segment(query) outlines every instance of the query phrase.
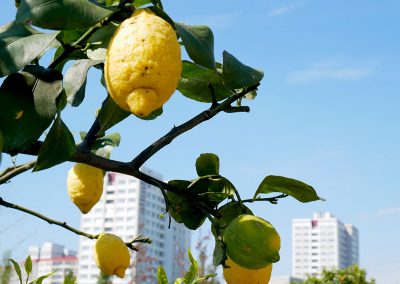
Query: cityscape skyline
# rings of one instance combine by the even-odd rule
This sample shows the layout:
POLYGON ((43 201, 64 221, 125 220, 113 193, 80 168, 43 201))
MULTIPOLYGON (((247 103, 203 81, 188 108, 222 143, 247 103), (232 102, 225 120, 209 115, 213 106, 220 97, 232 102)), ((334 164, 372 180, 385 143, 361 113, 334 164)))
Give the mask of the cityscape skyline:
MULTIPOLYGON (((355 224, 362 234, 360 241, 360 265, 380 284, 400 284, 400 242, 400 197, 398 173, 400 156, 399 106, 400 40, 396 35, 400 20, 400 1, 389 0, 382 3, 374 1, 304 1, 290 0, 252 1, 238 6, 229 1, 165 1, 164 8, 173 20, 190 25, 209 25, 214 32, 216 61, 222 61, 222 51, 226 50, 247 65, 264 70, 265 75, 254 100, 241 102, 250 107, 251 113, 222 113, 175 140, 147 162, 145 166, 161 173, 166 180, 181 179, 190 180, 196 177, 194 161, 202 153, 215 153, 220 157, 222 174, 232 182, 244 198, 251 198, 265 175, 278 175, 292 177, 313 186, 325 202, 300 203, 290 197, 280 200, 278 205, 254 203, 249 206, 255 214, 271 222, 280 234, 282 239, 281 260, 274 265, 273 275, 289 275, 291 271, 291 219, 297 216, 311 216, 314 211, 329 211, 348 223, 355 224)), ((78 228, 80 212, 71 202, 66 192, 66 176, 73 163, 67 162, 44 171, 28 172, 13 178, 9 183, 1 185, 0 194, 3 199, 78 228)), ((210 106, 206 104, 195 103, 176 92, 164 107, 163 115, 153 121, 142 121, 132 115, 109 131, 121 133, 121 145, 113 150, 111 158, 122 161, 131 160, 146 147, 165 134, 175 125, 179 125, 210 106)), ((78 238, 71 232, 10 208, 0 207, 0 253, 10 249, 14 259, 25 259, 28 245, 51 241, 78 249, 78 238)), ((101 73, 92 67, 88 76, 85 99, 79 108, 67 106, 61 116, 78 143, 80 131, 88 131, 106 93, 100 83, 101 73)), ((0 11, 0 24, 4 25, 14 20, 16 9, 13 1, 3 1, 0 11)), ((2 154, 1 169, 32 161, 35 157, 24 155, 13 157, 2 154)), ((44 66, 50 65, 51 58, 44 57, 40 63, 44 66)), ((71 66, 71 62, 66 65, 64 72, 71 66)))

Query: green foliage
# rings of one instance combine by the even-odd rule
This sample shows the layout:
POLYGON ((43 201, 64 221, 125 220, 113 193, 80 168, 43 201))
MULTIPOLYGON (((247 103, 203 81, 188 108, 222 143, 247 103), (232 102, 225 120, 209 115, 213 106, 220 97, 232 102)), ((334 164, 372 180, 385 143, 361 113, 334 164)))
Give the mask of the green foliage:
MULTIPOLYGON (((200 273, 199 267, 197 262, 193 257, 189 248, 188 252, 188 256, 191 264, 188 270, 183 277, 176 279, 174 283, 177 284, 194 284, 201 283, 204 281, 208 279, 216 276, 216 274, 208 274, 204 276, 201 276, 200 273)), ((168 279, 164 269, 162 266, 159 266, 157 272, 157 278, 158 284, 169 284, 168 279)))
POLYGON ((9 259, 11 255, 11 251, 9 250, 8 250, 4 252, 2 261, 2 265, 0 265, 0 283, 3 284, 9 284, 11 276, 12 267, 11 267, 9 259))
POLYGON ((255 200, 260 193, 265 193, 280 192, 289 195, 293 197, 299 201, 304 203, 319 200, 323 200, 323 198, 319 197, 313 187, 302 182, 297 180, 280 176, 271 176, 264 177, 264 179, 259 186, 254 196, 255 200))
POLYGON ((202 153, 196 160, 195 166, 196 168, 197 173, 199 177, 203 176, 212 175, 219 175, 219 157, 216 155, 212 153, 202 153))
POLYGON ((58 116, 54 122, 41 147, 39 151, 38 156, 37 162, 34 168, 34 171, 38 171, 46 169, 61 163, 68 160, 68 158, 74 154, 76 149, 75 142, 73 137, 69 130, 62 120, 60 116, 58 116))
POLYGON ((176 23, 177 29, 187 52, 189 56, 194 62, 207 68, 214 69, 216 65, 214 57, 214 37, 212 32, 210 28, 206 26, 190 26, 176 23))
POLYGON ((111 284, 112 282, 112 276, 110 276, 106 274, 101 271, 100 270, 100 274, 98 276, 97 284, 111 284))
POLYGON ((31 22, 35 26, 46 29, 59 30, 76 30, 89 28, 109 15, 113 12, 103 8, 90 1, 84 0, 21 0, 21 2, 16 15, 16 23, 22 23, 31 22))
POLYGON ((2 77, 18 71, 41 55, 53 42, 58 34, 58 32, 48 33, 47 34, 39 32, 30 26, 25 24, 25 22, 19 24, 19 23, 12 22, 0 27, 0 77, 2 77))
POLYGON ((72 66, 67 72, 64 79, 64 86, 68 101, 72 106, 76 107, 80 105, 84 98, 86 85, 87 79, 86 81, 87 74, 90 68, 91 67, 98 64, 102 62, 102 60, 80 59, 81 60, 76 60, 72 66))
POLYGON ((252 86, 258 84, 262 79, 264 75, 263 72, 252 68, 242 63, 232 55, 225 50, 223 53, 223 69, 222 76, 225 84, 230 90, 240 89, 252 86))
MULTIPOLYGON (((20 265, 14 260, 10 258, 11 259, 7 259, 13 264, 13 267, 17 275, 20 284, 26 283, 27 284, 42 284, 43 280, 53 275, 55 273, 54 272, 44 275, 41 276, 34 280, 30 281, 29 280, 30 275, 32 271, 32 261, 30 257, 30 255, 28 255, 24 263, 24 268, 26 276, 24 280, 20 265)), ((9 275, 5 277, 4 278, 4 274, 2 274, 2 279, 1 277, 2 284, 4 284, 8 283, 10 277, 9 275)), ((74 282, 64 282, 64 284, 74 284, 74 282)))
POLYGON ((366 276, 366 272, 364 269, 360 269, 357 265, 352 265, 345 269, 336 269, 330 270, 324 269, 322 273, 321 277, 308 276, 304 283, 305 284, 335 284, 339 283, 344 284, 374 284, 376 283, 374 279, 368 281, 366 276))

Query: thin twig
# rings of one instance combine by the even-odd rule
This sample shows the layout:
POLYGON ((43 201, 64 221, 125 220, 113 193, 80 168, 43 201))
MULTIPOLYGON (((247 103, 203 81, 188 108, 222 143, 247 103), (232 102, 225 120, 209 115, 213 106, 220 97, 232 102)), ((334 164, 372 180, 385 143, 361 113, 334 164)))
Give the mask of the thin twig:
POLYGON ((164 147, 172 142, 175 138, 184 133, 190 130, 199 124, 210 119, 220 112, 231 108, 231 104, 239 98, 251 91, 256 90, 259 84, 246 88, 246 89, 229 97, 224 101, 216 106, 206 110, 202 112, 186 122, 178 126, 174 127, 164 136, 160 138, 151 145, 144 150, 137 156, 132 160, 131 165, 136 168, 139 168, 149 159, 156 153, 164 147))
POLYGON ((20 211, 21 211, 34 216, 43 220, 49 223, 49 224, 53 224, 64 228, 78 235, 84 236, 91 239, 97 239, 99 235, 95 235, 89 234, 74 228, 68 225, 64 222, 58 221, 47 217, 41 214, 34 211, 15 204, 7 202, 7 201, 0 197, 0 205, 3 206, 20 211))
POLYGON ((258 201, 265 201, 269 202, 273 204, 277 204, 278 200, 284 198, 288 196, 288 194, 283 194, 285 193, 272 197, 268 198, 262 198, 248 199, 242 200, 242 203, 252 203, 258 201))
POLYGON ((8 168, 5 170, 0 174, 0 184, 3 184, 7 182, 12 178, 22 173, 27 171, 35 166, 36 162, 36 160, 28 163, 23 164, 13 167, 8 168))

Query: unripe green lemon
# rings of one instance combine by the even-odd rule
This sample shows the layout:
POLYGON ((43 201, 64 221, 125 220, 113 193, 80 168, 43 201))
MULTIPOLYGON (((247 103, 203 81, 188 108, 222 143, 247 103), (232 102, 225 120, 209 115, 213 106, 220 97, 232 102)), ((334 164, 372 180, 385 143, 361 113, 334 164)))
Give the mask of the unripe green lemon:
POLYGON ((121 238, 113 234, 107 233, 102 233, 96 241, 94 248, 94 255, 95 261, 100 270, 107 275, 116 275, 122 279, 125 275, 125 270, 129 267, 130 261, 130 256, 129 251, 126 245, 121 238))
POLYGON ((150 9, 137 9, 131 17, 122 22, 114 34, 109 44, 107 51, 104 70, 106 83, 109 93, 115 102, 123 109, 141 117, 146 117, 155 110, 160 108, 169 99, 176 89, 180 78, 182 69, 181 54, 181 50, 174 29, 165 20, 155 15, 150 9))
POLYGON ((251 215, 240 215, 231 221, 228 225, 223 234, 223 240, 226 246, 226 253, 233 261, 242 267, 249 269, 259 269, 264 267, 271 263, 277 262, 280 258, 279 254, 280 246, 280 236, 272 225, 267 221, 259 217, 251 215))
POLYGON ((68 173, 67 182, 67 187, 69 196, 74 204, 78 207, 83 214, 88 213, 91 209, 99 200, 102 194, 103 190, 103 172, 102 170, 85 164, 77 163, 71 169, 68 173))
POLYGON ((266 267, 258 269, 247 269, 240 266, 233 261, 228 257, 226 263, 230 268, 223 268, 223 274, 225 279, 228 284, 267 284, 271 278, 272 268, 272 264, 268 264, 266 267))

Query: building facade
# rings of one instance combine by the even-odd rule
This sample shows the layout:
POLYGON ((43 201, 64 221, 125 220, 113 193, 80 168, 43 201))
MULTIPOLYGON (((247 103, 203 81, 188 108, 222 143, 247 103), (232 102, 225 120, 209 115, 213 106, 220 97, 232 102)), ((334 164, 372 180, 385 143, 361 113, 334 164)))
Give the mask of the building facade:
MULTIPOLYGON (((133 252, 131 259, 131 268, 126 271, 126 276, 122 279, 114 277, 111 283, 156 283, 156 272, 159 265, 163 266, 170 280, 182 276, 182 270, 186 268, 186 253, 190 246, 190 231, 182 225, 172 221, 169 229, 169 215, 162 216, 165 211, 165 203, 162 193, 159 189, 133 177, 116 173, 107 173, 105 177, 103 194, 100 200, 89 213, 81 216, 81 230, 88 233, 95 234, 106 232, 116 234, 126 242, 132 241, 137 236, 141 234, 151 238, 152 244, 139 245, 139 252, 133 252)), ((93 254, 94 241, 81 236, 78 256, 79 260, 78 279, 78 284, 96 284, 100 272, 94 261, 93 254)), ((146 173, 161 180, 161 178, 157 173, 145 169, 146 173)))
MULTIPOLYGON (((78 262, 77 253, 68 249, 61 245, 49 242, 45 242, 42 246, 29 246, 28 251, 32 261, 32 271, 29 278, 31 281, 41 276, 53 273, 51 276, 43 280, 42 284, 63 284, 65 276, 69 274, 77 275, 78 262)), ((19 283, 18 277, 13 269, 13 272, 10 283, 19 283)), ((23 268, 23 262, 19 265, 23 268)), ((25 274, 24 268, 21 273, 25 274)), ((27 275, 23 275, 24 280, 27 275)))
POLYGON ((335 268, 343 269, 350 265, 359 263, 359 240, 358 231, 353 225, 347 224, 345 225, 339 220, 328 212, 324 213, 314 213, 313 219, 293 219, 292 224, 292 272, 295 277, 305 278, 309 275, 318 276, 324 268, 330 269, 335 268))

